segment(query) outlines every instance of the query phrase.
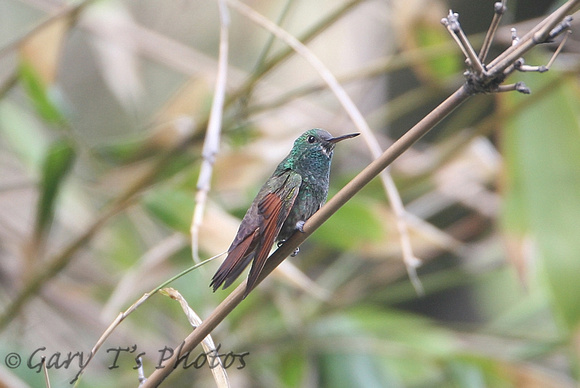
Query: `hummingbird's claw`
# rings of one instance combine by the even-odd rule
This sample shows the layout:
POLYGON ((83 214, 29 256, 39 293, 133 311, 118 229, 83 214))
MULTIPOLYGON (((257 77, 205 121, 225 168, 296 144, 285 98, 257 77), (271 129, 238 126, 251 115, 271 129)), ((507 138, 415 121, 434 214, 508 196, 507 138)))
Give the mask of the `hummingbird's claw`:
MULTIPOLYGON (((300 249, 301 248, 297 247, 290 256, 293 257, 294 257, 299 253, 300 249)), ((282 241, 277 242, 277 246, 278 248, 282 246, 285 242, 285 240, 280 240, 282 241)))
POLYGON ((296 229, 303 233, 304 233, 304 229, 303 229, 305 222, 306 221, 301 220, 296 223, 296 229))

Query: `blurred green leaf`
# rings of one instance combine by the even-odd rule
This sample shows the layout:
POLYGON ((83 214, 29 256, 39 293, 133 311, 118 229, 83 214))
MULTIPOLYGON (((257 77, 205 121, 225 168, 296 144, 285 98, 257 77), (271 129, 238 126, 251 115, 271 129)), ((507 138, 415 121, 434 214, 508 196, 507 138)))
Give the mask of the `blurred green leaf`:
MULTIPOLYGON (((440 81, 450 76, 453 76, 462 70, 462 64, 457 54, 455 52, 451 53, 444 53, 430 60, 426 61, 430 74, 440 81)), ((415 37, 420 48, 427 48, 441 45, 449 41, 449 35, 441 26, 430 23, 417 23, 415 26, 415 37)))
POLYGON ((122 165, 141 160, 152 155, 152 150, 147 150, 144 145, 145 139, 135 139, 137 140, 122 141, 124 142, 118 141, 114 143, 94 147, 95 154, 98 155, 112 165, 122 165))
POLYGON ((476 388, 483 388, 487 387, 481 365, 476 365, 472 362, 467 362, 459 358, 450 361, 447 367, 448 372, 455 383, 455 387, 476 388))
POLYGON ((167 188, 163 188, 152 192, 145 196, 143 203, 147 210, 162 222, 170 228, 179 231, 188 235, 190 229, 194 207, 194 193, 181 190, 167 188))
POLYGON ((354 308, 349 311, 349 315, 359 328, 367 332, 402 343, 410 349, 414 349, 418 352, 425 354, 430 354, 436 356, 446 356, 453 353, 456 348, 453 338, 446 330, 440 328, 425 318, 412 314, 400 311, 383 309, 374 309, 373 308, 354 308))
POLYGON ((403 386, 398 384, 392 379, 386 379, 378 365, 376 359, 368 354, 349 353, 345 354, 339 352, 331 354, 324 354, 318 359, 321 365, 320 372, 320 387, 346 388, 357 387, 361 387, 370 388, 374 387, 381 388, 386 386, 390 387, 403 386))
POLYGON ((30 63, 24 61, 20 63, 19 74, 22 84, 39 115, 45 120, 50 123, 57 123, 62 124, 66 121, 59 109, 49 96, 48 89, 34 68, 30 63))
POLYGON ((225 138, 232 147, 239 149, 253 141, 259 138, 259 132, 255 126, 250 125, 244 124, 238 126, 231 130, 227 133, 227 137, 225 138))
POLYGON ((373 241, 377 241, 385 237, 385 231, 383 225, 378 219, 376 213, 372 211, 372 207, 365 201, 354 198, 341 208, 325 223, 318 229, 312 238, 316 241, 320 241, 337 249, 346 250, 356 247, 365 242, 373 241))
POLYGON ((281 379, 285 387, 296 387, 300 386, 302 381, 304 378, 304 373, 306 369, 306 364, 307 360, 303 353, 297 352, 289 352, 281 355, 281 379))
MULTIPOLYGON (((555 91, 542 100, 540 106, 530 106, 508 122, 504 133, 503 150, 505 156, 507 188, 504 217, 504 224, 508 232, 517 235, 527 234, 534 240, 539 252, 539 273, 546 281, 553 306, 570 331, 580 322, 580 282, 577 277, 580 272, 580 240, 578 236, 578 222, 580 216, 580 126, 578 119, 580 95, 569 83, 561 82, 555 91)), ((557 83, 553 73, 546 73, 541 76, 525 74, 520 76, 532 90, 539 90, 542 84, 557 83)), ((517 100, 525 97, 510 94, 503 97, 507 104, 512 104, 517 100)))
POLYGON ((64 180, 74 163, 76 153, 73 146, 68 139, 63 138, 56 141, 49 147, 43 164, 40 190, 41 194, 37 209, 37 219, 36 231, 41 234, 45 232, 52 222, 56 199, 64 180))
POLYGON ((115 218, 110 227, 111 232, 105 245, 106 249, 106 256, 109 262, 115 266, 115 270, 124 270, 136 265, 136 260, 143 255, 143 236, 139 234, 138 227, 132 219, 123 214, 115 218))
POLYGON ((396 386, 402 381, 413 381, 418 382, 428 380, 434 375, 437 360, 455 355, 457 350, 451 335, 422 317, 394 310, 378 309, 366 306, 342 311, 317 321, 310 335, 325 344, 319 347, 323 353, 321 361, 325 370, 329 374, 326 386, 396 386))
POLYGON ((44 134, 40 124, 36 119, 36 116, 25 110, 20 106, 7 101, 3 101, 0 105, 0 129, 2 132, 2 138, 18 155, 20 159, 31 167, 36 168, 42 164, 45 156, 47 145, 46 135, 44 134))

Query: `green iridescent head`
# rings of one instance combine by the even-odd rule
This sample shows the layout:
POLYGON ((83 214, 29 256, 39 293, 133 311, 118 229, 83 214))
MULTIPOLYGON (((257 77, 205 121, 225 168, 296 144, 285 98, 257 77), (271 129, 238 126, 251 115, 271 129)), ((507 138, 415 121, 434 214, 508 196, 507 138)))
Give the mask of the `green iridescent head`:
POLYGON ((331 159, 334 148, 337 143, 343 140, 355 137, 359 135, 358 133, 349 134, 337 137, 333 137, 330 133, 322 129, 315 128, 317 129, 311 129, 305 132, 295 140, 291 155, 297 159, 310 158, 319 159, 320 156, 324 156, 328 159, 331 159))

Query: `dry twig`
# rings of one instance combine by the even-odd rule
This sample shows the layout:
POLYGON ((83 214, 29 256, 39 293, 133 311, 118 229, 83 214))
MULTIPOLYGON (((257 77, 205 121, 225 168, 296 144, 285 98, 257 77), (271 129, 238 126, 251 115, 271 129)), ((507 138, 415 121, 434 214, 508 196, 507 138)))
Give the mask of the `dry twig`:
POLYGON ((229 16, 226 4, 223 0, 218 0, 220 20, 220 37, 218 67, 218 72, 215 86, 214 97, 202 152, 203 160, 198 179, 197 187, 198 191, 196 195, 195 202, 196 203, 191 227, 191 246, 194 263, 200 263, 199 252, 199 230, 202 223, 205 206, 210 188, 214 161, 219 149, 221 131, 226 88, 228 61, 228 51, 229 41, 228 36, 229 20, 229 16))

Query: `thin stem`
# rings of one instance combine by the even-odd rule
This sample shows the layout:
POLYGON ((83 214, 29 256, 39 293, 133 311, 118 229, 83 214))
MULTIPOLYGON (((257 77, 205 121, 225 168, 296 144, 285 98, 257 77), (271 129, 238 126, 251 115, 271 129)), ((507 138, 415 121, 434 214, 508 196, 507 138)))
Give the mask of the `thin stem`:
POLYGON ((542 21, 521 38, 519 44, 508 48, 487 65, 490 75, 496 75, 501 73, 514 62, 513 58, 519 58, 526 52, 539 43, 543 43, 553 28, 555 28, 565 16, 574 12, 580 5, 580 0, 570 0, 542 21))
POLYGON ((481 48, 479 56, 479 59, 483 64, 491 47, 492 42, 495 35, 499 26, 501 19, 507 8, 506 5, 506 0, 502 0, 502 2, 496 2, 494 5, 494 16, 491 23, 481 48))
MULTIPOLYGON (((296 52, 291 48, 287 48, 271 58, 271 59, 260 68, 258 73, 254 73, 239 89, 229 96, 226 102, 226 105, 236 101, 240 98, 249 93, 257 82, 265 76, 278 65, 293 54, 296 52)), ((335 10, 314 27, 310 29, 298 39, 303 43, 308 43, 327 28, 333 25, 335 21, 341 17, 347 12, 352 9, 365 0, 351 0, 335 10)))
POLYGON ((0 58, 4 57, 9 52, 18 48, 21 43, 24 42, 52 23, 61 18, 70 18, 70 23, 73 24, 82 10, 96 0, 85 0, 73 6, 66 6, 62 7, 54 14, 47 17, 42 21, 33 27, 32 29, 0 48, 0 58))
POLYGON ((167 280, 150 291, 144 294, 127 309, 123 312, 119 313, 112 323, 106 329, 93 347, 86 362, 71 382, 71 384, 75 383, 75 387, 77 386, 82 375, 100 348, 116 328, 125 319, 153 295, 174 281, 194 270, 223 255, 226 252, 224 252, 203 261, 187 269, 167 280))
MULTIPOLYGON (((257 62, 256 60, 255 71, 251 73, 258 73, 262 68, 266 62, 266 59, 271 50, 276 38, 274 34, 270 34, 270 35, 266 43, 258 57, 257 62)), ((292 0, 287 0, 276 22, 277 25, 281 25, 284 21, 288 15, 292 5, 296 3, 292 0)))
POLYGON ((557 57, 559 55, 565 44, 572 32, 571 30, 568 30, 566 34, 552 56, 548 63, 545 67, 546 69, 550 69, 550 68, 557 57))
POLYGON ((122 201, 102 213, 100 217, 93 222, 86 230, 64 249, 58 254, 52 258, 28 279, 24 287, 10 303, 2 313, 0 317, 0 330, 6 327, 18 313, 27 301, 41 289, 47 281, 53 277, 69 264, 74 256, 74 253, 88 242, 97 231, 113 216, 130 204, 130 202, 122 201))
POLYGON ((485 70, 483 66, 466 36, 461 27, 458 18, 458 14, 450 11, 447 17, 442 19, 441 21, 446 27, 466 57, 470 67, 474 69, 476 73, 483 74, 485 70))
POLYGON ((197 192, 195 200, 195 206, 190 233, 191 231, 192 255, 194 263, 200 263, 199 252, 199 230, 202 224, 205 207, 208 195, 211 185, 211 180, 215 158, 219 150, 221 132, 226 88, 228 61, 229 39, 228 40, 229 18, 228 10, 224 0, 218 0, 220 20, 220 40, 219 49, 218 70, 212 106, 202 152, 203 160, 200 171, 197 184, 197 192))

